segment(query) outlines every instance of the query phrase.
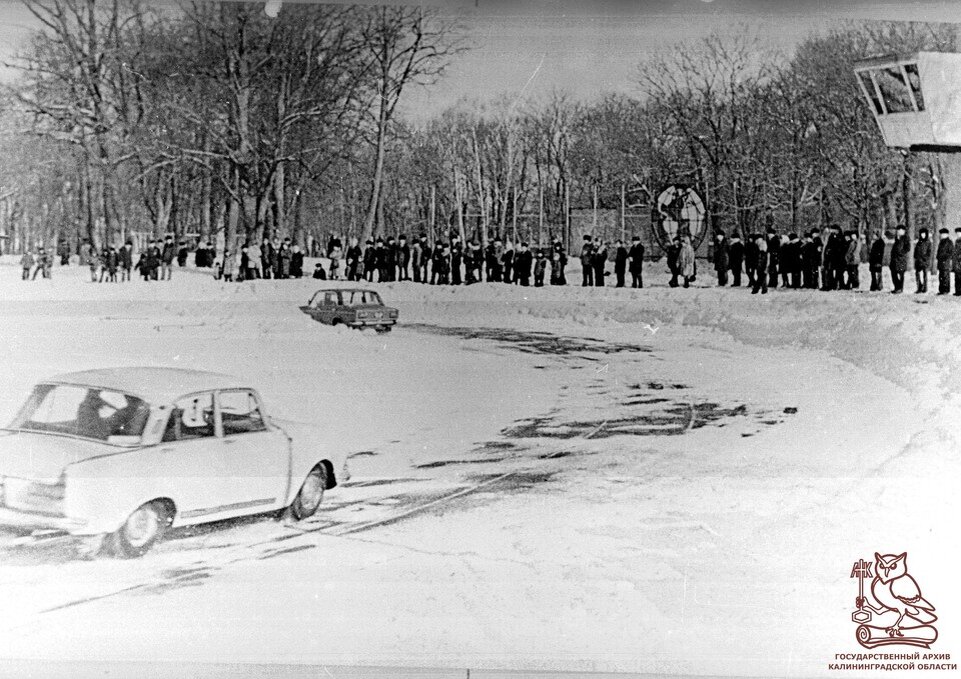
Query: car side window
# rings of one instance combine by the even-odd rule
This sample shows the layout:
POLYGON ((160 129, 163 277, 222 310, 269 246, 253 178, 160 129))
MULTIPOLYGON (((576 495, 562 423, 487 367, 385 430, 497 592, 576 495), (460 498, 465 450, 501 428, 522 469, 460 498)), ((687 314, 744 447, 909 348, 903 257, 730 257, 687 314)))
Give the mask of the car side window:
POLYGON ((167 426, 162 441, 166 442, 182 440, 188 440, 215 436, 213 397, 212 392, 186 397, 176 402, 168 420, 167 426))
POLYGON ((220 392, 219 397, 220 412, 224 436, 227 436, 265 431, 266 427, 258 402, 253 393, 243 390, 220 392))
POLYGON ((329 292, 325 294, 324 303, 325 306, 337 306, 339 303, 338 296, 336 292, 329 292))

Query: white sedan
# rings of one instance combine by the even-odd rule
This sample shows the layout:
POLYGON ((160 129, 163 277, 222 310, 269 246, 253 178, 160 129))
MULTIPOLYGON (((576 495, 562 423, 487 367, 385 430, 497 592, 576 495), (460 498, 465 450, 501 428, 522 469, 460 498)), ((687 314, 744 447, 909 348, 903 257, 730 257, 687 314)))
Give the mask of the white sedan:
POLYGON ((11 425, 0 432, 0 525, 64 530, 75 535, 89 537, 96 550, 126 557, 140 556, 161 538, 167 528, 217 521, 240 516, 283 510, 296 521, 315 514, 326 492, 348 477, 344 456, 321 449, 317 430, 269 417, 256 390, 242 380, 221 374, 169 368, 113 368, 60 375, 37 385, 11 425))

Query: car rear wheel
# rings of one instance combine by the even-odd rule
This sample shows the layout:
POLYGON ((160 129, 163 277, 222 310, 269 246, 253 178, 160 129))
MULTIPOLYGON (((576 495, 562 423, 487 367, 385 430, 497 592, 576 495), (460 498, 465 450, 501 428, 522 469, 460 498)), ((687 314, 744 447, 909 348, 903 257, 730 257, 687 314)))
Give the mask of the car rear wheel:
POLYGON ((392 330, 392 326, 387 325, 389 326, 377 326, 376 331, 379 333, 387 333, 391 331, 392 330))
POLYGON ((167 508, 162 502, 154 501, 140 506, 132 513, 118 530, 108 536, 104 543, 105 552, 123 558, 135 558, 143 555, 162 538, 171 522, 171 517, 167 508))
POLYGON ((299 492, 290 507, 290 514, 293 519, 299 521, 313 516, 321 505, 327 484, 327 475, 323 465, 318 465, 311 470, 306 478, 299 492))

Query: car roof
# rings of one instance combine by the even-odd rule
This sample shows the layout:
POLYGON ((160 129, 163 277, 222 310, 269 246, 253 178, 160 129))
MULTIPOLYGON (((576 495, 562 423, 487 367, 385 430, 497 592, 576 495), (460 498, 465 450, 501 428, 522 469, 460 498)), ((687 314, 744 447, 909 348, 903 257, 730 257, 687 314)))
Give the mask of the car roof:
POLYGON ((167 404, 184 395, 204 391, 231 389, 250 389, 251 387, 238 378, 225 374, 189 369, 158 367, 115 367, 67 373, 57 375, 42 382, 92 386, 116 391, 139 397, 152 404, 167 404))
POLYGON ((372 289, 364 288, 323 288, 318 290, 315 294, 330 292, 358 292, 373 293, 377 293, 377 291, 372 289))

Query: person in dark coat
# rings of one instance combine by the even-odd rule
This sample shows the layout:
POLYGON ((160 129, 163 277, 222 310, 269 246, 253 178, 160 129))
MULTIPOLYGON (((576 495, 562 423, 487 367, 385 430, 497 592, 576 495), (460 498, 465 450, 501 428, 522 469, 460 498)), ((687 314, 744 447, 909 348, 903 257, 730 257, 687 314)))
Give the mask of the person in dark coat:
POLYGON ((741 287, 741 278, 745 254, 745 248, 737 232, 734 232, 731 237, 729 245, 729 269, 732 275, 732 287, 741 287))
POLYGON ((553 286, 565 285, 564 274, 564 266, 562 258, 562 253, 555 248, 552 248, 550 256, 550 284, 553 286))
POLYGON ((151 241, 146 254, 145 265, 144 265, 150 280, 158 281, 158 273, 161 261, 161 252, 158 240, 151 241))
POLYGON ((772 288, 777 288, 778 284, 778 277, 780 262, 780 238, 773 227, 767 227, 767 269, 769 277, 768 285, 772 288))
POLYGON ((608 257, 608 250, 607 243, 597 240, 596 248, 592 254, 593 274, 594 283, 595 287, 603 287, 605 284, 606 268, 608 257))
MULTIPOLYGON (((353 282, 359 281, 361 277, 359 273, 362 262, 363 253, 356 238, 352 238, 349 242, 349 246, 345 254, 345 272, 347 280, 353 282)), ((303 257, 301 253, 301 262, 303 257)))
POLYGON ((413 274, 413 282, 417 283, 421 283, 421 267, 423 255, 423 246, 420 239, 414 237, 411 247, 411 267, 413 274))
POLYGON ((533 255, 529 249, 527 242, 521 242, 520 251, 516 254, 515 265, 515 270, 517 281, 521 286, 529 286, 532 271, 533 261, 533 255))
POLYGON ((398 275, 396 280, 403 281, 410 281, 409 269, 411 258, 411 251, 407 241, 406 235, 399 235, 398 252, 398 259, 397 263, 398 275))
POLYGON ((438 285, 446 285, 450 284, 450 276, 451 254, 450 250, 446 245, 438 244, 434 249, 434 253, 432 265, 432 284, 434 280, 433 276, 436 275, 436 281, 438 285))
POLYGON ((362 258, 364 271, 363 279, 369 282, 374 282, 374 274, 378 264, 378 254, 373 241, 369 239, 365 242, 362 258))
POLYGON ((431 247, 430 247, 426 236, 422 234, 421 239, 422 256, 421 259, 421 281, 424 285, 428 283, 428 269, 430 264, 431 264, 433 252, 431 247))
POLYGON ((177 263, 179 268, 182 268, 186 266, 187 261, 189 253, 185 242, 181 240, 178 244, 177 257, 177 263))
POLYGON ((951 274, 953 267, 954 245, 949 237, 950 233, 946 227, 939 230, 940 238, 936 254, 937 268, 939 276, 939 284, 938 295, 950 294, 951 290, 951 274))
POLYGON ((820 277, 823 261, 823 242, 820 233, 817 229, 812 229, 807 235, 804 246, 802 246, 803 286, 806 288, 816 290, 820 287, 820 277))
POLYGON ((632 276, 632 288, 643 289, 643 259, 645 249, 641 241, 639 236, 633 236, 632 243, 629 253, 629 269, 632 276))
POLYGON ((170 280, 172 275, 172 266, 173 262, 176 257, 176 247, 171 236, 167 235, 162 246, 161 257, 161 280, 170 280))
POLYGON ((747 278, 747 285, 753 289, 755 283, 757 272, 755 268, 757 260, 757 234, 751 234, 747 239, 744 248, 744 267, 747 278))
POLYGON ((906 228, 898 225, 896 238, 892 246, 890 261, 890 269, 893 287, 892 294, 899 294, 903 293, 904 281, 904 277, 907 270, 909 256, 911 248, 910 242, 906 234, 906 228))
POLYGON ((594 247, 592 243, 592 239, 590 235, 585 235, 581 251, 580 258, 582 266, 582 287, 589 287, 594 285, 594 270, 593 259, 594 247))
POLYGON ((462 285, 462 280, 461 269, 463 257, 463 247, 459 237, 455 236, 452 240, 450 248, 450 281, 452 285, 462 285))
POLYGON ((932 254, 932 244, 929 238, 929 234, 926 228, 919 229, 918 239, 914 251, 914 263, 917 287, 916 294, 922 294, 927 293, 928 283, 928 272, 930 267, 932 254))
MULTIPOLYGON (((290 278, 303 278, 304 255, 299 245, 296 244, 291 247, 290 264, 290 278)), ((356 277, 356 269, 354 274, 356 277)))
MULTIPOLYGON (((883 287, 882 275, 885 250, 885 240, 880 232, 876 232, 874 241, 872 243, 869 254, 869 268, 871 275, 870 291, 881 291, 883 287)), ((884 234, 889 237, 889 234, 884 234)))
POLYGON ((627 249, 621 240, 616 240, 615 266, 616 287, 625 287, 625 279, 629 254, 627 249))
POLYGON ((715 236, 714 257, 714 267, 717 274, 718 286, 725 287, 728 281, 727 276, 730 265, 730 250, 724 231, 718 230, 715 236))
POLYGON ((515 255, 512 243, 509 241, 505 247, 502 257, 503 271, 503 282, 509 284, 513 282, 514 260, 515 255))
POLYGON ((474 271, 474 252, 471 243, 466 243, 462 251, 463 275, 465 285, 470 285, 475 283, 473 271, 474 271))
POLYGON ((762 293, 767 295, 768 287, 768 278, 764 273, 769 270, 768 254, 767 250, 769 241, 762 234, 757 234, 755 242, 756 242, 754 268, 756 272, 754 284, 752 288, 752 294, 762 293))
POLYGON ((961 227, 955 229, 955 234, 953 260, 953 266, 955 290, 955 296, 961 296, 961 227))
POLYGON ((797 233, 790 233, 788 239, 788 243, 782 247, 783 273, 789 277, 789 286, 793 289, 800 289, 802 285, 802 244, 797 233))
POLYGON ((666 259, 667 257, 667 263, 671 277, 668 285, 673 288, 678 287, 679 265, 679 260, 681 249, 680 236, 675 236, 670 244, 667 248, 666 259))
POLYGON ((534 287, 543 287, 544 283, 547 266, 547 260, 543 250, 538 250, 536 256, 534 267, 534 287))
POLYGON ((132 250, 133 246, 131 241, 127 240, 124 245, 119 254, 121 274, 121 281, 129 281, 131 277, 131 271, 133 267, 133 257, 132 250))
POLYGON ((266 236, 263 240, 261 248, 261 269, 263 278, 268 279, 272 278, 274 255, 274 246, 266 236))

